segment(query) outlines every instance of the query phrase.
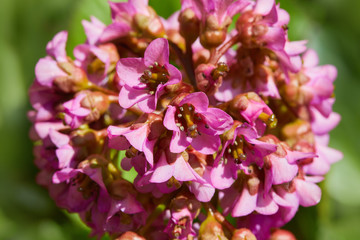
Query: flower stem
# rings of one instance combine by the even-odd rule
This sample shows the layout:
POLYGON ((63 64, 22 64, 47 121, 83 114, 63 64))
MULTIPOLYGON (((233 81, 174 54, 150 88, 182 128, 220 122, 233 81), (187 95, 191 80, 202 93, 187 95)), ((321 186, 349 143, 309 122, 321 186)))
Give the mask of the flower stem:
POLYGON ((176 44, 170 41, 169 40, 169 45, 171 46, 178 56, 185 71, 189 79, 195 90, 197 89, 196 84, 195 74, 194 69, 192 57, 192 51, 191 44, 188 42, 186 42, 186 50, 185 55, 183 52, 176 44))
POLYGON ((214 51, 211 51, 211 53, 209 61, 210 64, 216 64, 219 60, 228 50, 229 49, 237 43, 239 39, 239 35, 234 35, 230 40, 225 43, 218 49, 214 51))

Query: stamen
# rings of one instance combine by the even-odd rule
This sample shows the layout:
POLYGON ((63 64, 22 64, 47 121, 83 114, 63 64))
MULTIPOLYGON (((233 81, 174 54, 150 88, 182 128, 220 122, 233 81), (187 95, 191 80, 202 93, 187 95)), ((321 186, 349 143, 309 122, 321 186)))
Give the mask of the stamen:
POLYGON ((183 115, 180 113, 176 116, 179 118, 182 118, 183 115))
POLYGON ((277 125, 277 119, 274 114, 270 115, 269 115, 265 113, 261 113, 259 116, 259 120, 260 118, 267 126, 271 128, 275 128, 277 125))

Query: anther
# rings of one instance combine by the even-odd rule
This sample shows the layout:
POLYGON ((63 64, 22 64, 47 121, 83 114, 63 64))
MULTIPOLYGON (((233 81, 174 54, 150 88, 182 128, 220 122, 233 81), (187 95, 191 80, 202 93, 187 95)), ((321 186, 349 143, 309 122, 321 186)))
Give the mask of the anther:
POLYGON ((178 118, 182 118, 183 115, 179 113, 177 116, 178 118))
POLYGON ((184 108, 182 107, 179 108, 180 111, 184 111, 184 108))
POLYGON ((192 106, 190 106, 188 107, 189 111, 192 111, 193 110, 192 106))
POLYGON ((181 126, 178 128, 182 131, 184 131, 185 130, 184 126, 181 126))
POLYGON ((192 131, 196 129, 198 127, 196 126, 198 125, 194 124, 188 128, 191 132, 192 131))

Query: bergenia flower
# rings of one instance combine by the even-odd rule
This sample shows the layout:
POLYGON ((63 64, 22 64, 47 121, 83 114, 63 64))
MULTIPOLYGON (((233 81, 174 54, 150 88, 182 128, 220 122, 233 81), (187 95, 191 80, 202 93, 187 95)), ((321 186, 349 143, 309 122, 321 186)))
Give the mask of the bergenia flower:
POLYGON ((212 154, 217 151, 220 145, 220 139, 219 135, 221 134, 231 127, 233 120, 227 113, 217 108, 208 108, 209 104, 209 100, 205 93, 201 92, 197 92, 188 95, 181 100, 180 103, 175 106, 169 105, 164 118, 164 126, 169 130, 173 131, 172 139, 170 145, 170 151, 176 153, 182 153, 190 144, 196 150, 204 154, 212 154))
POLYGON ((159 38, 150 43, 144 54, 144 58, 121 58, 117 66, 117 73, 123 86, 119 95, 119 104, 124 108, 128 108, 137 103, 141 110, 148 113, 155 111, 158 99, 166 92, 166 86, 173 85, 179 83, 181 80, 181 74, 179 70, 169 63, 169 48, 168 41, 165 39, 159 38))
POLYGON ((245 122, 234 129, 232 134, 227 133, 227 135, 232 135, 232 139, 227 139, 223 144, 221 152, 218 154, 211 172, 211 179, 212 185, 218 189, 224 189, 230 187, 238 177, 237 170, 242 170, 244 166, 248 166, 254 163, 263 168, 263 158, 277 150, 277 146, 273 144, 258 140, 259 136, 255 129, 245 122))

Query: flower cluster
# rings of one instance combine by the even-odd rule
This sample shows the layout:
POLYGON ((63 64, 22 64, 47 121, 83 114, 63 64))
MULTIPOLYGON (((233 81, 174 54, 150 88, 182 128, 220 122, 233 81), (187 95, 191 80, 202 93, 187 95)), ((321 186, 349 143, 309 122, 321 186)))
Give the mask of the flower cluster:
POLYGON ((332 111, 334 83, 337 73, 332 65, 319 66, 316 51, 306 48, 306 41, 290 41, 287 35, 288 13, 272 0, 182 0, 182 8, 168 19, 160 18, 145 0, 130 0, 121 3, 110 2, 112 23, 107 26, 94 17, 83 23, 87 39, 85 43, 77 46, 73 53, 75 60, 66 54, 67 31, 58 33, 46 46, 47 56, 39 60, 35 68, 35 80, 29 91, 30 99, 33 109, 28 115, 33 124, 30 134, 34 142, 35 163, 40 170, 37 180, 40 185, 45 186, 59 207, 78 214, 92 230, 92 235, 99 237, 108 234, 114 239, 261 239, 295 239, 291 233, 278 229, 292 219, 300 206, 306 207, 315 205, 320 201, 321 191, 317 184, 329 170, 331 164, 341 159, 343 155, 338 151, 328 147, 329 133, 339 122, 340 116, 332 111), (237 220, 235 227, 224 218, 229 215, 237 220), (228 26, 235 22, 233 30, 228 26))

